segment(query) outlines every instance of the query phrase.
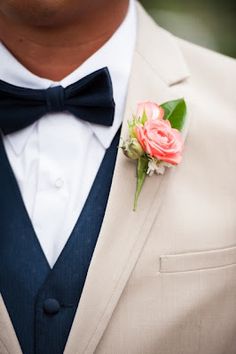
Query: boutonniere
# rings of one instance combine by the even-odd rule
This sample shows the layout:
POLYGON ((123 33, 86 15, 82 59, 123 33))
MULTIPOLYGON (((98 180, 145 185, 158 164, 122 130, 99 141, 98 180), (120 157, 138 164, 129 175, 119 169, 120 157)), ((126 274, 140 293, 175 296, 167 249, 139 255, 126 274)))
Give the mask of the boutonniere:
POLYGON ((122 141, 121 147, 126 157, 137 161, 137 181, 134 202, 134 211, 136 210, 139 196, 143 186, 146 177, 155 174, 160 175, 164 174, 166 168, 170 168, 181 163, 184 142, 181 132, 184 126, 186 111, 186 105, 184 99, 172 100, 160 105, 153 102, 143 102, 138 104, 137 111, 132 120, 128 122, 129 128, 129 138, 122 141))

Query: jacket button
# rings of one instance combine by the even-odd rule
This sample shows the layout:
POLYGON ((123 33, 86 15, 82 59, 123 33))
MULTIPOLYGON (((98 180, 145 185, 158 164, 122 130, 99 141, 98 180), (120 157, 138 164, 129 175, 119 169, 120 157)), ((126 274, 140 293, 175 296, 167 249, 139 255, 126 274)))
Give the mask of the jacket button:
POLYGON ((43 308, 45 313, 49 315, 54 315, 58 313, 60 309, 60 305, 58 301, 55 299, 51 298, 44 300, 43 308))

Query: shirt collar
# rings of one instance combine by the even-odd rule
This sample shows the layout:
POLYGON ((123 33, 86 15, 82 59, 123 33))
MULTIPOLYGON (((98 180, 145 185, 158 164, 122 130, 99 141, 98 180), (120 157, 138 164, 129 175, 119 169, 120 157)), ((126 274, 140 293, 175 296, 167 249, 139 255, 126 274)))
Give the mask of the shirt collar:
MULTIPOLYGON (((90 57, 79 67, 59 82, 56 82, 36 76, 22 65, 7 49, 1 42, 0 45, 0 56, 1 60, 0 73, 0 79, 17 86, 35 89, 45 89, 59 85, 66 87, 72 84, 87 75, 103 67, 108 67, 112 79, 113 87, 114 99, 116 103, 116 107, 114 121, 112 127, 105 127, 94 124, 88 124, 100 142, 105 148, 109 147, 117 131, 122 123, 128 86, 129 76, 131 71, 132 61, 136 40, 136 11, 135 0, 130 0, 129 8, 126 16, 122 23, 110 39, 96 52, 90 57)), ((35 124, 18 132, 10 134, 6 137, 17 154, 20 154, 24 148, 30 135, 35 128, 35 124)))

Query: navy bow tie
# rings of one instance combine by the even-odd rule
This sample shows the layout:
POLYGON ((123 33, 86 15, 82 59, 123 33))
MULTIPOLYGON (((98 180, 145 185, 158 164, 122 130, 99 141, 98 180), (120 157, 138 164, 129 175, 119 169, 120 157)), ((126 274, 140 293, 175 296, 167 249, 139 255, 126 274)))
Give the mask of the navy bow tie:
POLYGON ((43 116, 48 113, 62 112, 66 111, 83 120, 100 125, 109 126, 113 125, 115 106, 113 95, 112 83, 109 72, 107 68, 102 68, 64 89, 60 86, 49 88, 45 90, 39 90, 23 88, 15 86, 0 80, 0 127, 5 135, 22 129, 32 124, 43 116))

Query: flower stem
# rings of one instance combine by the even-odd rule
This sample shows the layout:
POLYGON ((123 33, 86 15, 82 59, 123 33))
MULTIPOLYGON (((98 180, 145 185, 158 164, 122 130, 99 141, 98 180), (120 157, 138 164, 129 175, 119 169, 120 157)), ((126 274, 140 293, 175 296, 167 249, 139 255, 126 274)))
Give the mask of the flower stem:
POLYGON ((137 164, 137 179, 135 196, 134 201, 133 211, 136 211, 138 202, 138 199, 144 183, 145 179, 147 175, 148 163, 148 158, 145 156, 143 156, 139 158, 137 164))

